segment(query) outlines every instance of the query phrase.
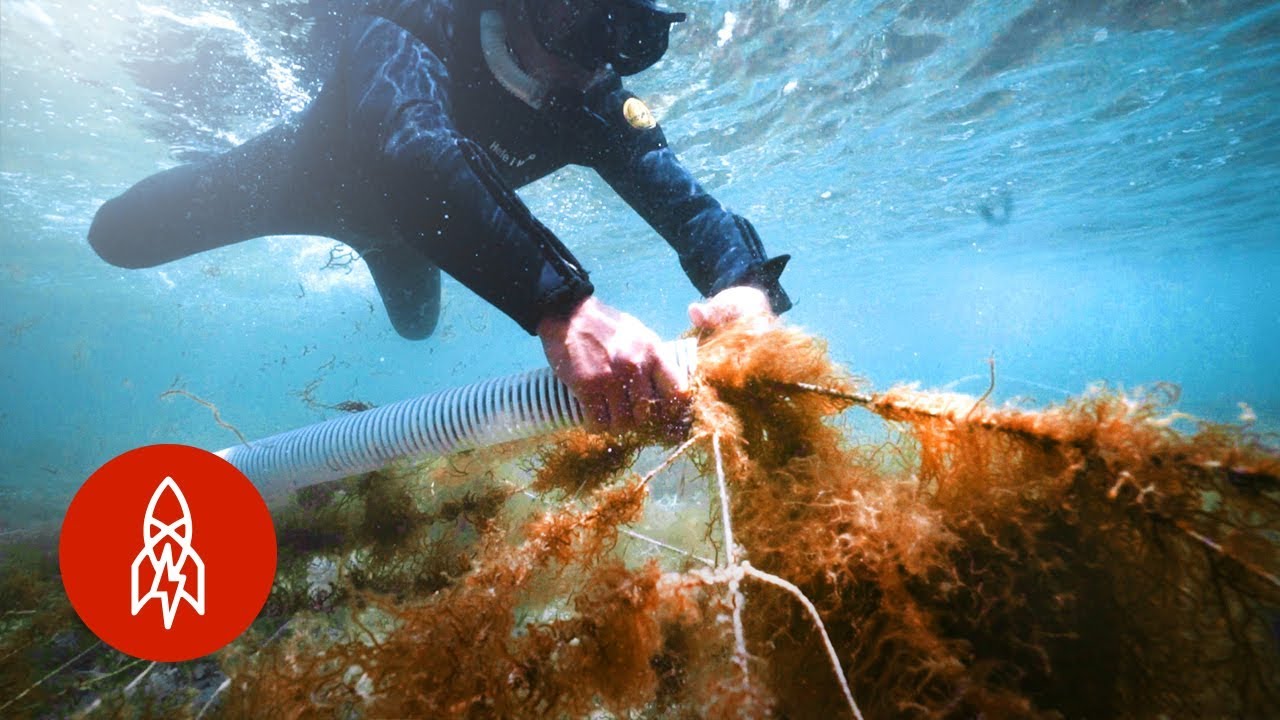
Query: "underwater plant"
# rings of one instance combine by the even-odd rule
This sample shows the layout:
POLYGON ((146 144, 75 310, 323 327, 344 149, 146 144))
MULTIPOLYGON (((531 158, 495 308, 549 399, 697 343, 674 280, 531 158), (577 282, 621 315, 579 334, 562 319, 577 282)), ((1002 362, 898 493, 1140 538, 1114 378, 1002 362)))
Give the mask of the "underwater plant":
MULTIPOLYGON (((276 516, 281 558, 276 587, 254 629, 219 656, 219 674, 179 696, 124 690, 135 673, 106 648, 90 649, 118 674, 85 688, 50 679, 34 633, 10 620, 0 640, 6 707, 36 716, 58 707, 129 716, 172 713, 233 717, 966 717, 1267 716, 1280 710, 1280 454, 1247 426, 1202 425, 1194 434, 1176 430, 1165 389, 1126 394, 1102 388, 1057 406, 1036 410, 990 407, 983 398, 905 388, 869 393, 830 360, 821 341, 780 324, 767 330, 735 326, 701 340, 690 427, 677 441, 656 434, 607 437, 582 431, 388 470, 306 489, 276 516), (879 434, 855 428, 853 414, 869 411, 884 422, 879 434)), ((31 607, 38 601, 18 591, 37 576, 5 572, 4 607, 31 607)), ((74 616, 40 613, 41 620, 75 628, 74 616)))

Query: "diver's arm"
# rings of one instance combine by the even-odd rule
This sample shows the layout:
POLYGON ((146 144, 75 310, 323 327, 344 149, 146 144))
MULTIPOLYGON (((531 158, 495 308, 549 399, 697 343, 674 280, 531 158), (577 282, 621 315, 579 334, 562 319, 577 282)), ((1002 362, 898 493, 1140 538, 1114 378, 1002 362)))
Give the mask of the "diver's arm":
POLYGON ((586 274, 555 236, 536 219, 500 177, 481 147, 457 133, 450 120, 445 67, 426 46, 389 21, 374 21, 368 30, 358 30, 347 81, 350 131, 358 153, 371 157, 367 171, 384 193, 386 206, 401 235, 424 252, 444 270, 516 320, 525 330, 539 335, 552 368, 582 402, 595 425, 619 431, 669 416, 681 406, 687 386, 655 334, 636 319, 612 310, 595 299, 586 274))
POLYGON ((727 210, 704 189, 679 162, 656 123, 648 128, 642 118, 637 129, 621 109, 632 97, 622 91, 614 95, 600 114, 613 126, 612 138, 592 159, 591 164, 619 195, 645 219, 676 250, 683 268, 695 287, 707 298, 714 298, 727 289, 742 286, 754 287, 764 292, 774 313, 782 313, 792 306, 778 279, 790 256, 767 258, 760 238, 748 220, 727 210))
POLYGON ((349 131, 356 157, 363 158, 365 173, 382 191, 384 208, 400 234, 434 261, 440 268, 487 300, 532 334, 547 315, 566 316, 594 291, 585 271, 552 232, 535 219, 513 190, 506 185, 482 148, 456 131, 450 115, 447 68, 426 46, 396 24, 379 19, 358 30, 348 58, 346 81, 349 131))

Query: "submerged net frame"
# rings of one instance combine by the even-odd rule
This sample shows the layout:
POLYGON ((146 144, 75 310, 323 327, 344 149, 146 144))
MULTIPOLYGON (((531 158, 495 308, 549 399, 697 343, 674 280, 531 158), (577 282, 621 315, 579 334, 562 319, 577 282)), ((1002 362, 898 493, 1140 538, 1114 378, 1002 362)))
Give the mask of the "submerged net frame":
MULTIPOLYGON (((147 714, 152 707, 194 715, 516 717, 530 716, 803 717, 819 715, 870 717, 1265 715, 1280 709, 1280 483, 1280 458, 1247 427, 1204 426, 1193 435, 1172 430, 1166 395, 1098 391, 1046 411, 992 408, 981 398, 900 389, 866 394, 826 358, 824 345, 791 328, 765 332, 733 327, 702 342, 692 426, 686 439, 657 460, 644 447, 667 444, 661 437, 569 434, 531 463, 529 443, 312 488, 276 520, 281 548, 280 579, 255 630, 220 658, 224 676, 175 702, 135 692, 142 677, 112 666, 120 687, 102 693, 93 713, 147 714), (837 420, 855 404, 887 421, 883 442, 855 445, 837 420), (683 474, 686 500, 669 508, 654 484, 673 482, 683 474), (656 513, 658 528, 634 529, 656 513), (708 481, 700 493, 689 476, 708 481)), ((0 698, 22 708, 56 684, 30 676, 0 698)))

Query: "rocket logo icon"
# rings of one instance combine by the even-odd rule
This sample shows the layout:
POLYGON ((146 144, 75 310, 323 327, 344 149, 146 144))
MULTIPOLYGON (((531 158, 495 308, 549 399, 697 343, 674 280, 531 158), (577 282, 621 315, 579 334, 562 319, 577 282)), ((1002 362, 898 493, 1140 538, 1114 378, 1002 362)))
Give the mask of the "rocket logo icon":
POLYGON ((260 614, 273 587, 277 557, 277 541, 269 508, 252 482, 226 460, 199 448, 174 444, 159 444, 132 449, 106 462, 83 483, 66 511, 59 539, 58 560, 68 599, 87 628, 107 644, 128 655, 157 662, 180 662, 211 655, 235 641, 260 614))
POLYGON ((204 615, 205 593, 205 569, 203 560, 191 545, 193 526, 190 510, 185 497, 172 477, 166 477, 154 491, 147 507, 143 525, 143 547, 133 561, 131 569, 131 612, 135 617, 149 601, 156 600, 160 603, 165 630, 171 629, 180 603, 185 600, 198 615, 204 615))

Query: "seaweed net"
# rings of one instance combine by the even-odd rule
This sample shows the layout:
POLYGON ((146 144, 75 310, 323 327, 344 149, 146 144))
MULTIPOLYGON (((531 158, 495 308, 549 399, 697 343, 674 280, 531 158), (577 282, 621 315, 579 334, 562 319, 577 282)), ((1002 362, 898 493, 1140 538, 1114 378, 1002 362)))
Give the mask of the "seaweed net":
MULTIPOLYGON (((253 631, 220 656, 219 685, 178 702, 188 715, 303 717, 967 717, 1268 716, 1280 709, 1280 455, 1248 427, 1201 424, 1195 433, 1176 431, 1167 390, 1125 394, 1102 389, 1043 411, 992 407, 981 398, 901 388, 870 394, 828 359, 824 345, 794 328, 732 327, 702 340, 691 426, 679 441, 641 434, 617 438, 573 432, 539 445, 508 446, 309 488, 276 518, 281 558, 276 588, 253 631), (851 429, 855 405, 884 419, 880 433, 851 429)), ((94 711, 132 715, 139 701, 119 692, 98 698, 94 711)))

